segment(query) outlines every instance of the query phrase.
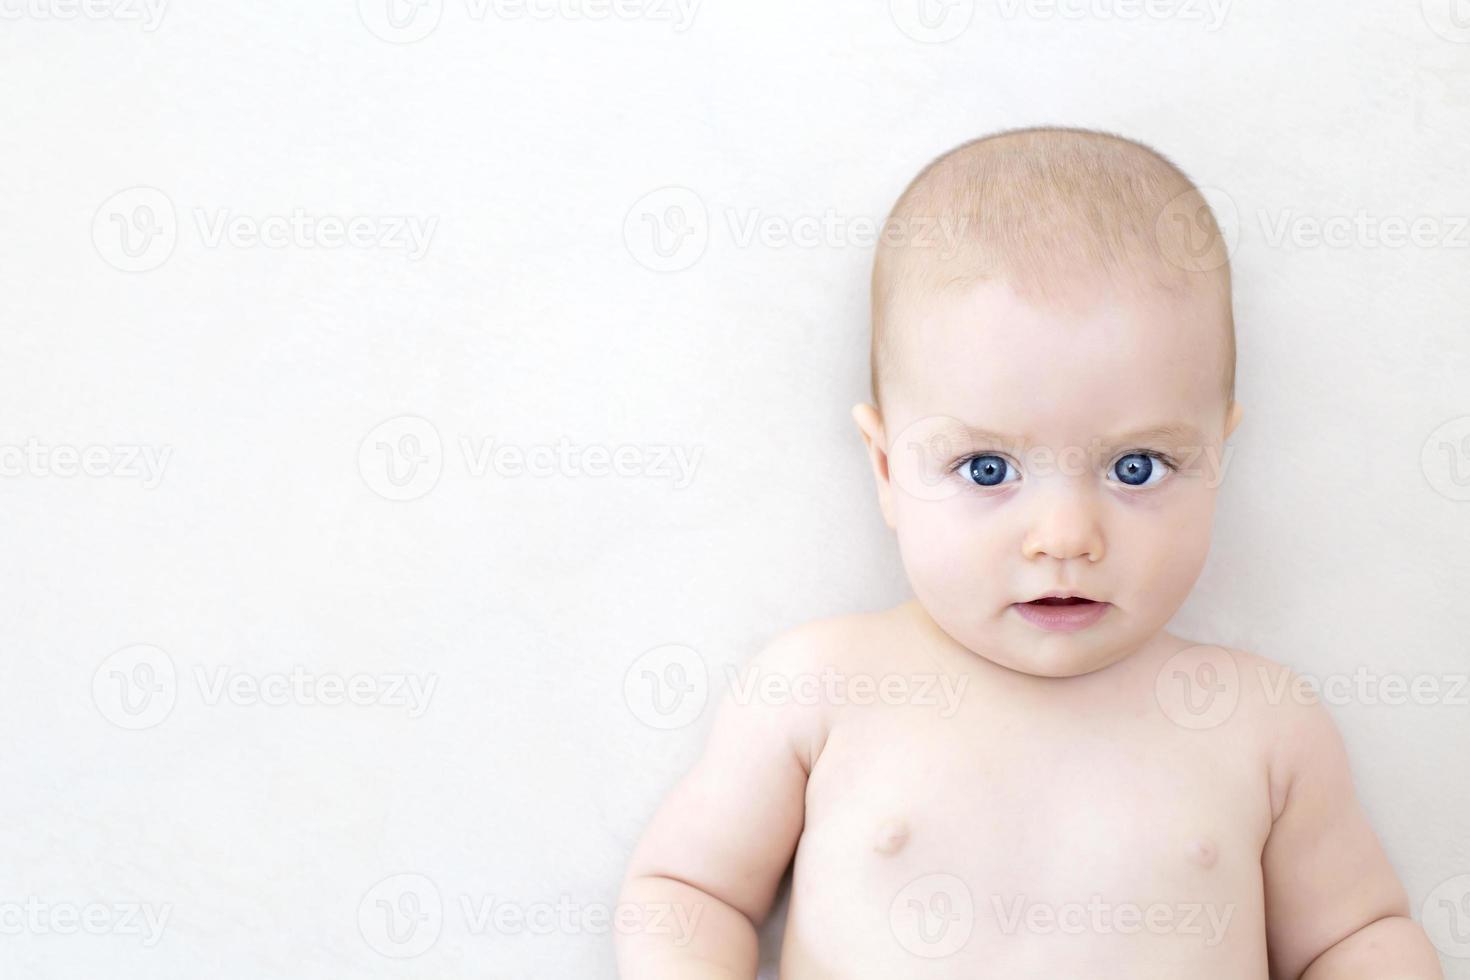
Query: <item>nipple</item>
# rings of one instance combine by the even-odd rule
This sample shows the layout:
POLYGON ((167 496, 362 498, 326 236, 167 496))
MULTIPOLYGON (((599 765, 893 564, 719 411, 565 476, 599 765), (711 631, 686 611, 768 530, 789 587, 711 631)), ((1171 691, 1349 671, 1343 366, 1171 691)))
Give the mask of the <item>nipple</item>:
POLYGON ((1218 857, 1217 848, 1209 838, 1200 838, 1192 843, 1188 849, 1188 855, 1191 861, 1202 868, 1211 868, 1216 864, 1218 857))
POLYGON ((905 822, 896 818, 892 818, 885 821, 880 825, 874 845, 874 849, 881 854, 890 855, 897 853, 907 842, 909 835, 909 830, 905 822))

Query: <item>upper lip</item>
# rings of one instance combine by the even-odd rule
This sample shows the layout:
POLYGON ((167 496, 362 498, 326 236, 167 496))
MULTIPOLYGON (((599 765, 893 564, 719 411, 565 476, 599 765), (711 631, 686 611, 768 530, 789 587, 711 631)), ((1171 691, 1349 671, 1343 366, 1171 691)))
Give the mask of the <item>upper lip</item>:
POLYGON ((1035 596, 1031 599, 1025 601, 1029 602, 1047 598, 1075 598, 1084 599, 1090 601, 1102 601, 1080 592, 1063 590, 1055 590, 1050 592, 1045 593, 1035 596))

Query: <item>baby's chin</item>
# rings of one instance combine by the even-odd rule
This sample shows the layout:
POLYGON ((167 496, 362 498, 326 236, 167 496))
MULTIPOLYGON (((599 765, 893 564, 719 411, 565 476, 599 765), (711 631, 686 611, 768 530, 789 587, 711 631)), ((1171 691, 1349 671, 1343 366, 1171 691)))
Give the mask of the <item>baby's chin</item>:
POLYGON ((1065 678, 1086 675, 1108 667, 1126 658, 1128 652, 1112 650, 1067 649, 1061 644, 1043 642, 1037 649, 1017 650, 986 648, 975 652, 990 662, 1018 673, 1045 678, 1065 678))
POLYGON ((1046 632, 1021 621, 1007 624, 998 631, 993 626, 967 643, 965 637, 955 637, 975 654, 992 663, 1018 673, 1043 678, 1068 678, 1094 673, 1126 659, 1135 647, 1119 641, 1119 637, 1101 632, 1099 626, 1072 632, 1046 632))

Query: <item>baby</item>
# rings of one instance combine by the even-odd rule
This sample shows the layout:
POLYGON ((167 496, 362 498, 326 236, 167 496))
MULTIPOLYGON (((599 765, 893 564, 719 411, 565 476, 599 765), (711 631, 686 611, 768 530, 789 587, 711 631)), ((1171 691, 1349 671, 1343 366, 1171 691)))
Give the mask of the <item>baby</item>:
POLYGON ((1225 245, 1210 209, 1186 176, 1152 149, 1114 135, 1079 129, 1013 130, 962 145, 924 168, 896 202, 877 253, 872 281, 872 404, 854 408, 886 522, 893 531, 914 598, 888 611, 820 620, 779 635, 749 665, 747 694, 722 703, 702 757, 661 805, 631 858, 620 901, 675 910, 682 927, 619 935, 620 975, 631 980, 756 977, 758 932, 788 865, 793 875, 780 970, 782 980, 932 978, 1180 980, 1401 980, 1442 977, 1437 959, 1355 796, 1342 742, 1324 707, 1292 695, 1294 675, 1261 657, 1166 632, 1205 562, 1226 440, 1238 424, 1231 280, 1225 245))

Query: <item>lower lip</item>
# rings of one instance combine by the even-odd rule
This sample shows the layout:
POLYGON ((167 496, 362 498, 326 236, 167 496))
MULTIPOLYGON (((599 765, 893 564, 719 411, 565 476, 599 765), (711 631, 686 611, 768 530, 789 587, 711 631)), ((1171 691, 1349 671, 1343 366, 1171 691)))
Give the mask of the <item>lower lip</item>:
POLYGON ((1110 605, 1104 601, 1067 605, 1044 605, 1029 603, 1017 603, 1012 606, 1022 618, 1036 627, 1050 631, 1069 632, 1084 629, 1096 623, 1106 612, 1110 605))

